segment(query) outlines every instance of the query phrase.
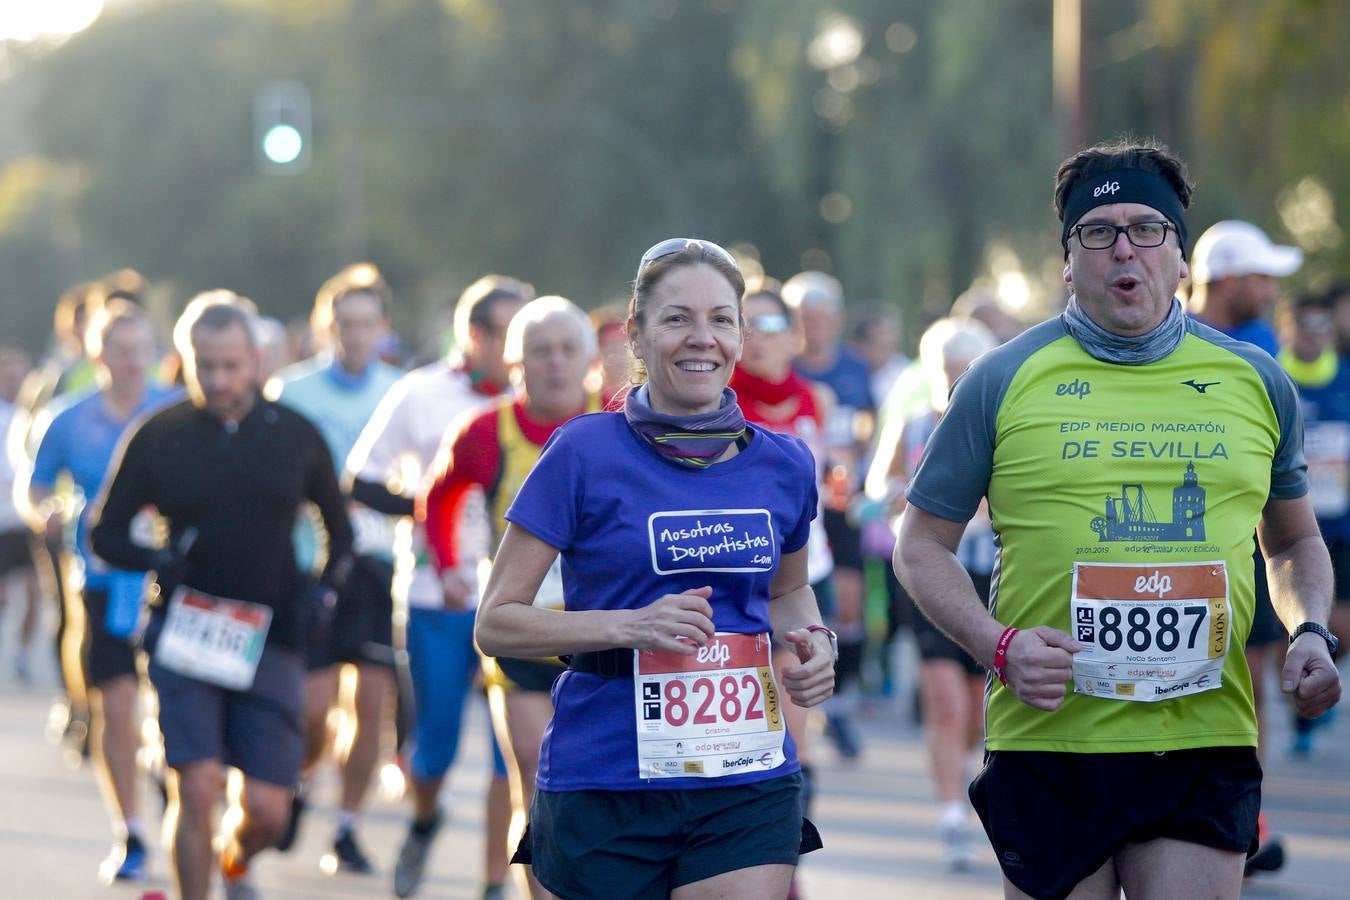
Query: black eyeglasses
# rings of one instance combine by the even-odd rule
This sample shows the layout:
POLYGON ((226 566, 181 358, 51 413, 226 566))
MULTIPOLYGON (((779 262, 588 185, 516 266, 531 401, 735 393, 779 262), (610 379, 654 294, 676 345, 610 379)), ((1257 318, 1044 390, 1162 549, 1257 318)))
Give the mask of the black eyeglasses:
POLYGON ((1150 248, 1159 246, 1164 243, 1168 230, 1173 227, 1169 222, 1148 221, 1122 225, 1103 223, 1080 224, 1071 229, 1076 235, 1081 246, 1086 249, 1099 250, 1108 249, 1114 246, 1120 233, 1124 233, 1131 244, 1140 248, 1150 248))
POLYGON ((694 238, 671 238, 655 244, 644 253, 639 264, 639 271, 648 264, 659 259, 682 252, 690 247, 694 246, 723 260, 739 271, 736 261, 730 252, 713 242, 694 238))

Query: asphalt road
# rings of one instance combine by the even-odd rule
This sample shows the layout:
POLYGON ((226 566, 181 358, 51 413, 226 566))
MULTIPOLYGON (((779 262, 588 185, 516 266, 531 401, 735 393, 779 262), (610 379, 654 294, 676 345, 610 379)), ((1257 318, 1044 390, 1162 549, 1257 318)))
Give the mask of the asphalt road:
MULTIPOLYGON (((800 872, 802 897, 846 900, 1002 897, 993 852, 984 847, 972 871, 955 875, 944 870, 934 827, 936 816, 921 738, 901 703, 877 700, 867 706, 862 724, 867 746, 861 761, 842 762, 824 739, 819 741, 818 803, 814 815, 827 847, 807 857, 800 872)), ((145 890, 168 890, 165 855, 156 850, 150 885, 104 887, 95 880, 96 867, 110 846, 110 831, 89 766, 72 768, 67 756, 43 737, 53 678, 50 662, 38 655, 32 685, 20 685, 13 679, 13 617, 0 615, 0 898, 139 898, 145 890)), ((1271 711, 1265 805, 1273 827, 1284 836, 1290 860, 1283 872, 1249 881, 1243 896, 1255 898, 1344 898, 1350 891, 1350 714, 1321 731, 1313 755, 1299 759, 1289 755, 1287 714, 1279 706, 1271 711)), ((376 791, 360 835, 381 873, 370 877, 323 875, 318 863, 332 838, 337 784, 331 773, 320 782, 315 807, 304 823, 297 846, 289 855, 269 854, 257 863, 257 884, 268 899, 392 897, 389 872, 407 820, 403 802, 376 791)), ((461 755, 445 794, 451 818, 435 846, 427 879, 419 898, 476 898, 481 890, 483 795, 487 769, 486 715, 479 703, 473 708, 461 755)), ((147 818, 158 827, 159 800, 147 791, 147 818)))

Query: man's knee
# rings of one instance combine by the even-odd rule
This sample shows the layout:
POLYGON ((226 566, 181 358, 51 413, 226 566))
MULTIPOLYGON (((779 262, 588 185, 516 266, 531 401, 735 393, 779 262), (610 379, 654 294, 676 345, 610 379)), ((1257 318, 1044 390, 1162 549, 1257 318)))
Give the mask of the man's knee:
POLYGON ((192 825, 210 825, 213 809, 223 796, 225 784, 225 772, 223 764, 217 760, 204 760, 185 765, 177 771, 174 781, 176 788, 175 794, 179 807, 179 816, 192 825))
POLYGON ((248 828, 253 831, 266 843, 271 843, 280 838, 285 830, 289 820, 291 804, 291 791, 276 785, 264 784, 254 781, 246 783, 242 803, 248 828))
POLYGON ((357 689, 355 696, 355 709, 358 719, 374 725, 382 714, 386 699, 393 695, 395 685, 392 668, 375 664, 359 664, 358 669, 357 689))

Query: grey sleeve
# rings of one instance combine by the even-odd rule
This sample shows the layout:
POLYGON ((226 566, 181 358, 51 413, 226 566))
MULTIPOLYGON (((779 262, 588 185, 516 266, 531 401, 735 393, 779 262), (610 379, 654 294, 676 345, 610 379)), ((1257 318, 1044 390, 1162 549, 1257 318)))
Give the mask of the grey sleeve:
POLYGON ((1254 345, 1237 341, 1191 323, 1189 328, 1241 357, 1255 369, 1262 381, 1277 418, 1279 436, 1272 461, 1269 499, 1295 499, 1308 493, 1307 464, 1303 449, 1304 424, 1296 386, 1278 362, 1267 353, 1254 345))
POLYGON ((1269 496, 1273 499, 1293 499, 1304 496, 1308 491, 1307 464, 1303 449, 1304 423, 1296 388, 1289 376, 1276 365, 1258 366, 1275 411, 1279 427, 1279 438, 1272 461, 1270 491, 1269 496))

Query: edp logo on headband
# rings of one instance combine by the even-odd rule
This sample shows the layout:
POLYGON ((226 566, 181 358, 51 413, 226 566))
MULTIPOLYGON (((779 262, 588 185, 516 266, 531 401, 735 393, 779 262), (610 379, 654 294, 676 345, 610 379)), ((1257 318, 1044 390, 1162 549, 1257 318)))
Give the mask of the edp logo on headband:
POLYGON ((1120 188, 1119 182, 1113 181, 1109 181, 1094 189, 1093 194, 1094 199, 1105 195, 1112 195, 1117 192, 1120 188))
POLYGON ((776 547, 770 513, 764 509, 669 511, 653 513, 648 520, 649 541, 654 571, 659 574, 691 572, 767 572, 773 569, 776 547))

